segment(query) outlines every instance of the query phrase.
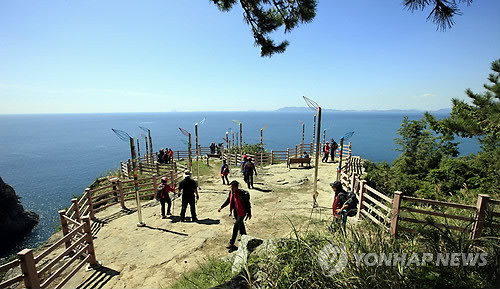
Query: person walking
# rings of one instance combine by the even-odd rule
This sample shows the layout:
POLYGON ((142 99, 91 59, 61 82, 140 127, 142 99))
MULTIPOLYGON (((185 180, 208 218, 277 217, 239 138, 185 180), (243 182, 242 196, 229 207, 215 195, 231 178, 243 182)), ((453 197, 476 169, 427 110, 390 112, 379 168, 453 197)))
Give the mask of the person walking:
POLYGON ((326 144, 325 144, 323 149, 324 155, 322 159, 322 162, 328 162, 329 152, 330 148, 329 143, 327 140, 326 144))
POLYGON ((228 186, 229 184, 228 177, 227 177, 230 171, 228 166, 226 160, 223 160, 223 163, 221 167, 221 177, 224 185, 226 185, 226 181, 228 186))
POLYGON ((167 209, 167 215, 171 215, 171 200, 169 194, 169 192, 175 192, 175 186, 171 188, 168 184, 168 179, 165 177, 161 177, 161 181, 155 194, 155 199, 159 200, 161 205, 161 213, 162 219, 166 219, 165 210, 165 204, 166 202, 168 206, 167 209))
POLYGON ((253 185, 253 178, 254 172, 256 176, 257 174, 257 172, 254 164, 251 157, 247 157, 247 162, 244 169, 246 176, 245 178, 247 182, 248 188, 254 188, 253 185))
POLYGON ((196 202, 199 198, 197 187, 198 187, 197 183, 191 177, 191 173, 188 169, 185 172, 185 178, 179 184, 178 189, 180 193, 182 190, 182 206, 180 216, 181 223, 185 221, 185 215, 188 204, 189 204, 191 213, 191 221, 195 222, 198 221, 196 213, 196 202))
POLYGON ((230 215, 232 214, 235 220, 233 228, 232 236, 227 247, 229 249, 235 249, 235 243, 238 233, 245 236, 246 232, 244 221, 251 219, 252 215, 251 212, 250 195, 248 191, 242 190, 239 189, 239 182, 234 180, 230 183, 231 187, 231 191, 229 193, 228 197, 218 210, 219 213, 225 206, 230 205, 230 215))
POLYGON ((241 163, 240 164, 241 171, 243 175, 245 183, 248 183, 247 176, 245 169, 245 166, 248 161, 248 159, 246 153, 243 157, 243 159, 241 163))

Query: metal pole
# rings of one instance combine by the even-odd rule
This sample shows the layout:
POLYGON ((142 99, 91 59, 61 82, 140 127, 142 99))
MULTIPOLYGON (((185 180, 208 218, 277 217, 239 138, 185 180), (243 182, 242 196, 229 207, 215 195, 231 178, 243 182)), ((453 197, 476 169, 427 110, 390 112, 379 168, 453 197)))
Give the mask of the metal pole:
POLYGON ((344 137, 342 136, 340 140, 340 144, 339 159, 339 165, 337 171, 337 176, 336 180, 339 181, 341 176, 342 160, 343 149, 344 137))
POLYGON ((191 135, 189 132, 189 141, 188 146, 189 162, 189 167, 191 173, 192 171, 192 146, 191 135))
POLYGON ((227 130, 226 132, 226 148, 228 151, 229 147, 229 137, 228 136, 229 132, 227 130))
POLYGON ((146 135, 145 137, 146 153, 146 163, 149 164, 150 155, 148 143, 146 135))
POLYGON ((243 145, 242 130, 242 123, 239 124, 240 134, 240 142, 241 152, 239 153, 243 153, 243 145))
POLYGON ((232 139, 231 144, 231 149, 233 145, 234 147, 234 132, 231 128, 232 139))
POLYGON ((134 143, 133 138, 130 138, 130 144, 132 160, 133 170, 135 188, 136 196, 137 207, 138 217, 138 221, 137 226, 140 227, 145 226, 145 223, 143 223, 142 218, 141 206, 140 202, 139 189, 139 185, 137 173, 136 155, 135 151, 135 147, 134 143))
POLYGON ((312 143, 316 142, 315 141, 316 125, 316 116, 318 115, 314 114, 313 130, 313 138, 312 143))
POLYGON ((302 123, 302 142, 301 155, 303 155, 304 149, 305 132, 305 123, 302 123))
POLYGON ((323 134, 323 145, 327 144, 326 143, 326 129, 324 129, 323 134))
POLYGON ((321 107, 318 107, 318 118, 317 133, 316 138, 317 136, 316 143, 315 166, 314 175, 313 199, 313 207, 314 207, 318 206, 317 199, 318 194, 317 190, 317 186, 318 170, 319 164, 320 144, 321 124, 321 107))
POLYGON ((198 125, 196 122, 195 127, 195 136, 196 148, 196 152, 197 170, 197 181, 199 186, 199 156, 198 133, 198 125))
POLYGON ((150 155, 152 162, 154 162, 153 155, 153 150, 152 139, 151 134, 149 128, 148 131, 149 140, 150 148, 150 155))
POLYGON ((136 141, 137 143, 138 157, 139 163, 141 162, 140 147, 139 143, 139 139, 137 137, 136 141))

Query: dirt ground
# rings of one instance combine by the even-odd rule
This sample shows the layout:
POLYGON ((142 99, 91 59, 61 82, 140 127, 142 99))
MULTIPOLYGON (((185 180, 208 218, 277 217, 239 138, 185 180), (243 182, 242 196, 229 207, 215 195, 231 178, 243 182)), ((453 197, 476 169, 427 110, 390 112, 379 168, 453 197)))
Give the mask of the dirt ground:
MULTIPOLYGON (((197 211, 199 222, 178 222, 181 205, 180 198, 174 201, 173 216, 167 219, 161 219, 160 206, 158 201, 143 202, 142 207, 143 221, 146 227, 137 227, 138 218, 133 201, 127 204, 128 211, 120 210, 119 205, 111 207, 96 215, 98 219, 92 226, 97 259, 103 264, 98 270, 80 270, 63 288, 168 288, 182 273, 192 270, 208 256, 223 256, 228 254, 226 246, 231 236, 233 220, 229 215, 229 207, 224 208, 219 214, 217 210, 228 196, 229 186, 223 185, 218 172, 220 164, 212 163, 214 167, 212 176, 202 176, 200 182, 200 199, 197 204, 197 211)), ((314 168, 300 167, 295 163, 290 170, 283 164, 268 166, 257 168, 258 175, 254 178, 255 189, 250 189, 252 209, 252 219, 246 222, 247 234, 264 239, 286 236, 291 232, 291 223, 300 226, 308 217, 328 219, 331 215, 332 191, 328 184, 336 179, 337 163, 322 163, 319 168, 318 179, 318 208, 312 209, 312 197, 314 168)), ((246 186, 238 169, 233 169, 229 180, 236 179, 246 186)), ((189 207, 186 216, 190 216, 189 207)))

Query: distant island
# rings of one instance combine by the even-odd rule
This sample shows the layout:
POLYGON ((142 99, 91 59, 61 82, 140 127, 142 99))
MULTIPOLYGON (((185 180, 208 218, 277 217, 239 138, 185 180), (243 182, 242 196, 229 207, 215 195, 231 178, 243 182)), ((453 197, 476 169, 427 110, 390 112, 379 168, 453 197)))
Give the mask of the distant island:
MULTIPOLYGON (((325 112, 345 112, 376 113, 395 113, 399 114, 410 113, 420 113, 427 112, 439 114, 451 114, 451 108, 444 108, 442 109, 428 111, 430 110, 408 109, 401 109, 379 110, 346 110, 324 109, 321 111, 325 112)), ((274 111, 279 112, 310 112, 312 108, 306 107, 282 107, 274 111)))

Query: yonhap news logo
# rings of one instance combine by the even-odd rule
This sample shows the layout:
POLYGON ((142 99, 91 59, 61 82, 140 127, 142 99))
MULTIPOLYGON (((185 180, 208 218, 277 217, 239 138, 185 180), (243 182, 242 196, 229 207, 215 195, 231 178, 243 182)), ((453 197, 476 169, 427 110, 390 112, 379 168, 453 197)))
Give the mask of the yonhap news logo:
MULTIPOLYGON (((353 253, 351 260, 354 260, 354 265, 358 267, 361 266, 424 266, 428 265, 441 266, 483 266, 487 265, 487 253, 438 253, 436 254, 430 253, 353 253)), ((329 244, 323 247, 318 254, 318 263, 324 275, 330 277, 344 270, 349 261, 349 256, 344 243, 338 243, 336 244, 329 244)))

